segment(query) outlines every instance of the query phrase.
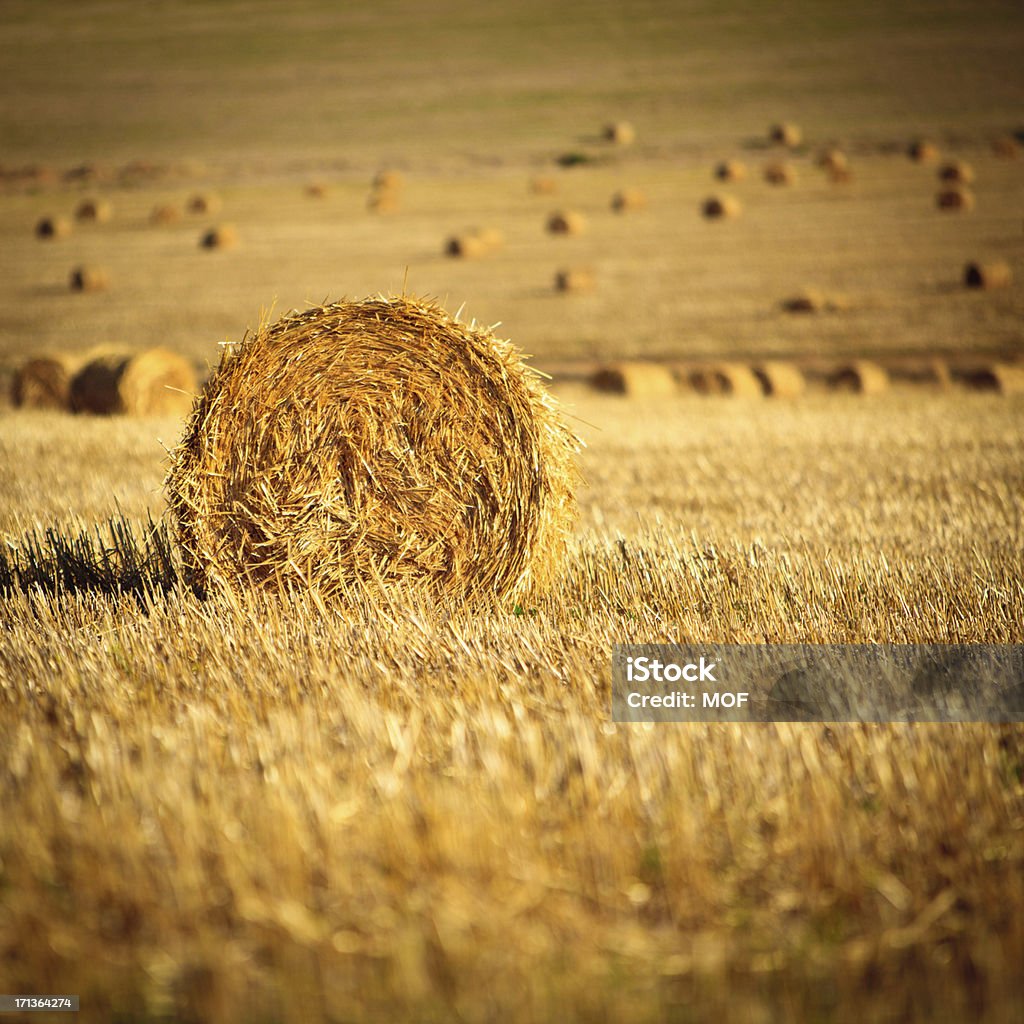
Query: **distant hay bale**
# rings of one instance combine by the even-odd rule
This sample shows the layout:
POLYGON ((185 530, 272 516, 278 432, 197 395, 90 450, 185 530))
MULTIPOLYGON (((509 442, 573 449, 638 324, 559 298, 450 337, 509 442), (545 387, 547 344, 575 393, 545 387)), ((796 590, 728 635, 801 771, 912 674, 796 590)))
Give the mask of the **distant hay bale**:
POLYGON ((379 188, 372 191, 367 201, 367 209, 371 212, 382 215, 397 213, 401 207, 400 193, 392 188, 379 188))
POLYGON ((504 243, 504 233, 499 229, 492 227, 474 228, 462 233, 452 236, 447 242, 445 248, 446 254, 454 257, 471 259, 483 256, 501 247, 504 243))
POLYGON ((71 291, 90 292, 102 291, 109 288, 110 278, 108 271, 103 267, 87 266, 83 265, 75 268, 70 272, 69 284, 71 291))
POLYGON ((557 406, 515 348, 483 328, 459 322, 431 302, 396 297, 336 302, 264 325, 224 353, 194 411, 165 485, 186 559, 205 584, 229 588, 314 589, 325 597, 340 596, 352 585, 384 586, 403 581, 422 584, 454 604, 481 599, 511 601, 538 594, 555 580, 575 514, 575 438, 564 425, 557 406))
POLYGON ((964 280, 966 287, 987 290, 1005 287, 1012 283, 1012 272, 1009 264, 1004 261, 991 261, 985 263, 971 262, 966 265, 964 273, 964 280))
POLYGON ((745 179, 747 175, 747 166, 740 161, 733 159, 727 159, 716 164, 713 170, 713 177, 717 180, 725 182, 737 182, 745 179))
POLYGON ((536 176, 530 180, 530 191, 536 195, 548 195, 555 194, 558 190, 558 183, 552 176, 536 176))
POLYGON ((630 145, 636 140, 636 133, 632 124, 627 121, 617 121, 606 125, 603 131, 603 136, 606 141, 618 145, 630 145))
POLYGON ((584 232, 586 228, 586 220, 583 215, 575 211, 566 210, 553 212, 547 220, 547 229, 549 233, 568 235, 578 235, 584 232))
POLYGON ((795 363, 777 360, 763 362, 753 367, 753 371, 761 387, 763 394, 770 397, 787 398, 799 397, 806 389, 806 380, 802 371, 795 363))
POLYGON ((761 396, 763 393, 762 384, 751 368, 741 363, 733 362, 721 362, 721 363, 692 367, 686 375, 690 387, 699 394, 728 396, 744 398, 761 396))
POLYGON ((832 167, 827 170, 827 174, 830 181, 835 184, 845 184, 853 181, 853 171, 848 167, 832 167))
POLYGON ((828 172, 832 172, 838 170, 846 170, 849 165, 848 159, 845 153, 840 149, 834 147, 830 147, 820 152, 816 159, 816 165, 828 172))
POLYGON ((611 199, 611 208, 614 212, 621 213, 629 211, 642 209, 647 206, 647 196, 642 190, 635 188, 625 188, 614 193, 611 199))
POLYGON ((952 184, 969 185, 975 181, 975 174, 973 168, 963 161, 955 160, 945 164, 938 170, 938 176, 941 181, 952 184))
POLYGON ((196 372, 184 357, 164 349, 156 348, 136 354, 111 351, 88 360, 76 372, 70 383, 70 406, 73 411, 105 415, 121 414, 136 415, 185 415, 191 408, 197 385, 196 372))
POLYGON ((326 198, 329 192, 328 186, 323 181, 313 181, 306 184, 304 191, 306 197, 314 199, 322 199, 326 198))
POLYGON ((404 176, 398 171, 394 169, 382 169, 377 172, 372 182, 372 188, 380 190, 390 190, 395 191, 401 189, 404 184, 404 176))
POLYGON ((590 382, 593 389, 602 392, 640 398, 655 398, 677 395, 678 388, 675 378, 670 368, 660 363, 644 361, 619 361, 601 367, 592 375, 590 382))
POLYGON ((177 223, 182 219, 182 215, 181 211, 177 206, 170 204, 162 204, 154 207, 151 212, 149 219, 151 224, 159 226, 164 226, 177 223))
POLYGON ((912 142, 908 148, 908 156, 914 161, 920 163, 925 163, 932 162, 938 159, 939 155, 939 151, 936 145, 929 140, 925 139, 917 139, 912 142))
POLYGON ((562 292, 588 292, 593 290, 595 286, 595 276, 592 270, 588 268, 565 268, 557 271, 555 276, 554 285, 556 290, 562 292))
POLYGON ((973 193, 965 187, 955 187, 938 192, 936 199, 936 205, 940 210, 949 211, 969 211, 973 209, 975 202, 973 193))
POLYGON ((794 184, 797 179, 796 173, 792 166, 783 162, 774 162, 766 165, 763 169, 763 176, 765 181, 770 184, 778 186, 786 186, 794 184))
POLYGON ((1024 365, 1001 362, 995 362, 990 364, 971 368, 958 374, 970 389, 1007 395, 1024 393, 1024 365))
POLYGON ((201 236, 199 244, 201 248, 212 250, 225 250, 235 248, 238 243, 238 236, 235 227, 231 224, 222 224, 208 230, 201 236))
POLYGON ((889 388, 889 376, 887 371, 876 363, 864 359, 852 361, 835 369, 828 377, 828 384, 833 390, 846 391, 867 395, 882 393, 889 388))
POLYGON ((60 353, 49 355, 41 355, 28 360, 15 371, 12 382, 11 396, 14 406, 22 408, 68 410, 70 406, 70 387, 72 378, 79 368, 83 359, 82 354, 60 353))
POLYGON ((799 146, 802 141, 802 131, 798 125, 787 122, 782 122, 772 125, 769 131, 769 138, 771 142, 791 148, 799 146))
POLYGON ((71 234, 72 228, 71 222, 65 218, 48 216, 38 220, 35 230, 36 236, 41 239, 52 240, 66 237, 71 234))
POLYGON ((75 218, 80 221, 85 222, 105 223, 111 219, 113 211, 111 203, 103 199, 89 198, 81 201, 75 209, 75 218))
POLYGON ((186 204, 186 208, 189 213, 197 215, 211 215, 217 213, 221 209, 222 203, 220 197, 212 193, 196 193, 191 196, 186 204))
POLYGON ((992 152, 998 157, 1004 159, 1018 159, 1021 149, 1020 145, 1013 136, 1007 135, 995 138, 992 142, 992 152))
POLYGON ((784 311, 792 313, 816 313, 825 311, 830 307, 829 299, 820 290, 813 288, 807 288, 796 294, 783 300, 780 305, 784 311))
POLYGON ((716 195, 708 198, 702 203, 701 212, 706 219, 731 219, 739 216, 742 211, 742 205, 735 197, 727 195, 716 195))

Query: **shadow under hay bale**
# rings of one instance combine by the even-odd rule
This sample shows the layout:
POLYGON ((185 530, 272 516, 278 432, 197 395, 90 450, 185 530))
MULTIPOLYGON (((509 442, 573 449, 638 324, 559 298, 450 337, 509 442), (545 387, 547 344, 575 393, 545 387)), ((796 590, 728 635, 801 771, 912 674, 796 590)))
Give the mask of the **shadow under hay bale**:
POLYGON ((936 197, 936 206, 942 211, 969 211, 973 209, 975 204, 974 194, 964 187, 954 187, 939 192, 936 197))
POLYGON ((765 181, 769 184, 776 186, 787 186, 795 184, 797 179, 796 173, 790 164, 779 162, 767 164, 763 169, 763 176, 765 181))
POLYGON ((71 222, 61 217, 44 217, 36 223, 35 233, 38 238, 46 240, 52 240, 66 237, 71 234, 72 228, 71 222))
POLYGON ((869 360, 855 360, 849 363, 836 368, 827 378, 828 385, 833 391, 848 392, 865 395, 879 394, 888 390, 890 382, 888 372, 881 366, 869 360))
POLYGON ((1024 365, 1001 362, 995 362, 987 365, 967 367, 956 371, 954 376, 971 390, 1007 395, 1024 393, 1024 365))
POLYGON ((802 130, 795 123, 781 122, 772 125, 769 131, 769 139, 773 144, 794 148, 800 145, 802 141, 802 130))
POLYGON ((110 352, 85 362, 72 379, 70 387, 70 406, 72 411, 104 415, 128 414, 135 415, 184 416, 191 410, 197 387, 196 374, 190 363, 182 356, 164 349, 156 348, 136 354, 110 352))
POLYGON ((930 141, 925 139, 919 139, 913 141, 909 146, 907 151, 908 155, 913 162, 924 163, 933 162, 939 158, 939 151, 936 145, 930 141))
POLYGON ((708 197, 702 204, 701 213, 704 218, 712 220, 719 219, 734 219, 742 213, 742 206, 739 200, 734 197, 726 195, 708 197))
POLYGON ((72 291, 83 292, 97 292, 107 290, 110 285, 110 277, 108 271, 103 267, 78 266, 71 271, 69 279, 69 286, 72 291))
POLYGON ((764 393, 761 382, 751 368, 741 363, 729 362, 692 367, 684 375, 691 389, 700 394, 736 397, 740 398, 759 397, 764 393))
POLYGON ((766 361, 753 367, 753 372, 757 379, 765 396, 779 398, 796 398, 806 391, 806 380, 802 371, 796 364, 785 361, 766 361))
POLYGON ((28 360, 17 369, 12 380, 11 397, 15 407, 32 409, 50 409, 66 411, 70 409, 70 390, 72 378, 79 369, 85 357, 77 353, 61 353, 50 355, 41 355, 28 360))
POLYGON ((75 219, 82 222, 107 223, 112 218, 113 210, 110 202, 101 199, 89 198, 79 203, 75 211, 75 219))
POLYGON ((238 243, 238 236, 236 228, 230 224, 222 224, 210 229, 201 236, 199 244, 200 248, 211 250, 227 250, 235 248, 238 243))
POLYGON ((620 361, 598 368, 590 379, 591 387, 598 392, 636 397, 651 398, 673 396, 678 393, 678 387, 674 376, 670 368, 659 363, 640 361, 620 361))
POLYGON ((967 185, 973 184, 975 177, 974 169, 968 164, 962 161, 952 161, 943 165, 938 172, 939 181, 952 184, 967 185))
POLYGON ((416 583, 453 602, 515 600, 540 592, 555 579, 574 517, 574 457, 579 443, 562 423, 556 404, 513 347, 484 329, 463 324, 432 303, 397 297, 333 303, 265 325, 225 353, 196 407, 184 439, 175 451, 166 487, 181 546, 201 579, 225 588, 312 589, 325 597, 342 596, 352 587, 416 583))
POLYGON ((159 226, 165 226, 178 223, 182 218, 182 212, 178 207, 170 204, 162 204, 153 208, 150 214, 149 220, 152 225, 159 226))
POLYGON ((186 209, 190 214, 199 215, 211 215, 217 213, 221 209, 222 203, 220 197, 211 193, 196 193, 190 197, 186 205, 186 209))
POLYGON ((713 176, 716 180, 724 182, 736 182, 744 180, 747 176, 747 169, 745 164, 737 160, 729 159, 720 162, 713 168, 713 176))
POLYGON ((633 188, 625 188, 613 194, 610 204, 612 210, 617 213, 644 209, 647 205, 647 198, 645 193, 639 189, 633 188))
POLYGON ((584 232, 586 228, 586 219, 579 212, 568 210, 570 211, 557 211, 551 214, 547 222, 547 231, 552 234, 571 235, 578 235, 584 232))
POLYGON ((990 290, 1009 286, 1012 282, 1012 272, 1009 264, 1004 261, 992 261, 984 263, 976 262, 971 262, 966 265, 964 272, 964 283, 968 288, 986 290, 990 290))
POLYGON ((556 291, 578 293, 593 291, 595 285, 595 277, 593 271, 588 268, 568 268, 558 270, 555 275, 554 286, 556 291))
POLYGON ((612 144, 625 146, 634 143, 636 138, 636 134, 634 126, 629 121, 618 121, 606 125, 603 130, 603 138, 612 144))

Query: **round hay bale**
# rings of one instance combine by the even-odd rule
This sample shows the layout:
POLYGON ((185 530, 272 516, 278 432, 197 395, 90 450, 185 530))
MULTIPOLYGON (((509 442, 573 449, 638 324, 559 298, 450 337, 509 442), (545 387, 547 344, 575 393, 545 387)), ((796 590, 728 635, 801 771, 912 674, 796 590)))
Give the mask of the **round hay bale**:
POLYGON ((1012 281, 1012 272, 1009 264, 1004 261, 991 261, 985 263, 971 262, 966 265, 964 273, 964 280, 966 287, 987 290, 1009 286, 1012 281))
POLYGON ((848 159, 845 153, 841 150, 834 147, 830 147, 820 152, 816 159, 817 166, 828 172, 832 172, 838 170, 846 170, 848 167, 848 159))
POLYGON ((190 214, 201 215, 211 215, 217 213, 221 209, 222 203, 220 197, 211 193, 196 193, 191 196, 186 205, 186 209, 190 214))
POLYGON ((223 250, 236 248, 238 241, 238 236, 235 227, 231 224, 222 224, 208 230, 201 236, 199 244, 201 248, 212 250, 223 250))
POLYGON ((636 140, 636 133, 633 125, 627 121, 617 121, 606 125, 603 131, 603 136, 605 140, 616 145, 630 145, 636 140))
POLYGON ((799 146, 802 141, 802 131, 798 125, 786 122, 773 124, 769 131, 769 138, 771 142, 791 148, 799 146))
POLYGON ((818 313, 827 310, 830 304, 828 298, 819 290, 812 288, 808 288, 780 302, 784 311, 792 313, 818 313))
POLYGON ((796 364, 786 361, 766 361, 752 368, 765 396, 781 398, 796 398, 806 391, 806 380, 802 371, 796 364))
POLYGON ((795 184, 796 180, 796 173, 792 166, 783 162, 774 162, 766 165, 763 169, 763 176, 765 181, 770 184, 777 186, 786 186, 795 184))
POLYGON ((1004 395, 1024 393, 1024 365, 1001 362, 995 362, 988 365, 970 368, 961 374, 961 378, 968 387, 974 390, 993 392, 1004 395))
POLYGON ((939 151, 936 145, 929 140, 925 139, 917 139, 912 142, 908 148, 908 155, 913 162, 924 163, 928 163, 937 160, 939 156, 939 151))
POLYGON ((738 160, 732 159, 727 159, 716 164, 713 171, 713 177, 717 180, 725 182, 736 182, 745 179, 747 175, 747 169, 745 164, 738 160))
POLYGON ((586 228, 586 220, 583 215, 575 211, 566 210, 553 212, 547 220, 547 229, 549 233, 568 235, 578 235, 584 232, 586 228))
POLYGON ((475 232, 467 232, 452 236, 446 241, 445 250, 446 255, 456 258, 471 259, 480 258, 488 253, 490 249, 486 242, 475 232))
POLYGON ((35 230, 36 236, 41 239, 50 240, 67 237, 72 231, 71 221, 61 217, 44 217, 38 221, 35 230))
POLYGON ((76 208, 75 213, 76 220, 86 222, 105 223, 111 219, 113 211, 110 202, 96 198, 89 198, 81 201, 76 208))
POLYGON ((588 268, 565 268, 557 271, 555 276, 554 283, 555 290, 561 292, 574 292, 578 293, 592 291, 595 286, 595 277, 593 271, 588 268))
POLYGON ((183 357, 165 349, 155 348, 134 354, 112 351, 96 356, 83 364, 72 379, 70 389, 70 404, 73 411, 105 415, 119 414, 138 415, 186 415, 191 408, 197 388, 196 374, 190 363, 183 357))
POLYGON ((1014 136, 1007 135, 995 138, 992 142, 992 150, 995 156, 1004 159, 1016 159, 1019 157, 1021 148, 1014 136))
POLYGON ((481 599, 517 600, 538 593, 554 580, 575 514, 573 462, 579 443, 562 422, 556 405, 514 347, 482 328, 461 323, 431 302, 396 297, 337 302, 265 325, 224 354, 194 412, 165 484, 186 560, 208 586, 314 589, 326 597, 339 596, 351 585, 417 582, 453 602, 481 599))
POLYGON ((848 167, 832 167, 827 170, 827 174, 830 181, 835 184, 847 184, 853 180, 853 171, 848 167))
POLYGON ((833 390, 846 391, 867 395, 885 392, 889 386, 889 374, 883 367, 869 360, 855 360, 836 369, 828 376, 828 384, 833 390))
POLYGON ((961 186, 939 191, 936 197, 936 205, 938 209, 945 211, 971 211, 975 204, 974 194, 968 189, 961 186))
POLYGON ((955 160, 945 164, 939 169, 938 174, 939 180, 951 184, 970 185, 975 181, 975 174, 973 168, 963 161, 955 160))
POLYGON ((98 267, 80 266, 73 269, 70 274, 69 286, 72 291, 87 292, 94 292, 106 290, 110 284, 109 272, 104 268, 98 267))
POLYGON ((644 191, 634 188, 626 188, 615 192, 611 199, 611 208, 614 212, 621 213, 629 211, 642 209, 647 206, 647 199, 644 191))
POLYGON ((602 392, 642 398, 653 398, 677 395, 678 388, 675 378, 669 367, 659 363, 643 361, 620 361, 600 367, 592 376, 590 382, 593 389, 602 392))
POLYGON ((739 216, 742 211, 742 206, 737 198, 726 195, 717 195, 706 198, 701 207, 701 213, 707 219, 731 219, 739 216))
POLYGON ((170 204, 161 204, 152 209, 149 219, 151 224, 158 226, 165 226, 177 223, 182 219, 182 215, 181 211, 177 206, 170 204))
POLYGON ((72 378, 79 368, 83 359, 82 354, 60 353, 51 355, 41 355, 28 360, 17 369, 12 380, 11 397, 14 405, 20 408, 70 410, 70 387, 72 378))
POLYGON ((404 184, 404 177, 399 171, 392 169, 381 169, 375 176, 372 182, 372 188, 380 190, 398 190, 402 188, 404 184))
POLYGON ((548 195, 555 194, 558 190, 558 183, 552 176, 536 176, 530 180, 530 191, 536 195, 548 195))
POLYGON ((307 198, 316 199, 323 199, 327 197, 329 190, 327 184, 321 181, 308 182, 304 189, 304 194, 307 198))
POLYGON ((730 362, 721 363, 691 368, 687 376, 688 383, 693 390, 704 395, 722 395, 736 397, 760 397, 763 393, 761 382, 750 367, 740 363, 730 362))
POLYGON ((394 188, 379 188, 370 193, 367 203, 367 209, 371 212, 383 215, 396 213, 400 210, 401 202, 399 193, 394 188))

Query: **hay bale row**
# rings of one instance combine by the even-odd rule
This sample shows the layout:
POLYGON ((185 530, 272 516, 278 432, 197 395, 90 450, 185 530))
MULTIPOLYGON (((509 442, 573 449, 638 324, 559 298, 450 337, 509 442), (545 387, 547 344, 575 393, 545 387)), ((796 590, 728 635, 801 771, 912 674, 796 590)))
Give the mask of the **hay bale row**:
POLYGON ((779 398, 797 397, 805 391, 805 380, 802 372, 795 364, 779 361, 769 361, 752 367, 736 362, 723 362, 691 366, 671 367, 660 363, 645 361, 618 361, 601 367, 590 377, 590 384, 596 390, 604 393, 643 398, 667 397, 689 390, 704 395, 752 398, 764 395, 779 398))
POLYGON ((114 414, 145 415, 184 415, 190 410, 197 387, 196 375, 190 363, 179 355, 159 348, 133 354, 104 346, 86 353, 43 355, 29 360, 17 370, 12 383, 12 399, 15 406, 36 409, 51 409, 107 415, 114 414))
POLYGON ((165 484, 186 560, 208 587, 313 590, 327 598, 343 595, 351 585, 421 584, 453 602, 515 600, 540 591, 554 579, 574 516, 574 456, 579 444, 563 423, 556 405, 513 347, 482 328, 463 324, 432 303, 397 297, 334 303, 264 325, 224 354, 196 407, 165 484))

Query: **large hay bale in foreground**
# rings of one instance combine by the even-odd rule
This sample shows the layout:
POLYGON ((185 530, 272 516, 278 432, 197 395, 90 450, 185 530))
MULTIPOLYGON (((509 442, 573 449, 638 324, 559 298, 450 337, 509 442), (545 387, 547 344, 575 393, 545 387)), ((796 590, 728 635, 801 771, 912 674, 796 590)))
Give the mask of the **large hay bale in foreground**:
POLYGON ((17 369, 12 380, 11 398, 14 405, 21 408, 66 410, 70 408, 70 390, 71 380, 83 361, 82 354, 60 353, 49 355, 41 355, 28 360, 17 369))
POLYGON ((560 420, 556 405, 513 347, 482 328, 461 323, 430 302, 395 297, 337 302, 264 325, 225 352, 196 407, 165 484, 180 542, 191 566, 208 586, 314 589, 329 597, 353 585, 416 581, 455 601, 479 598, 518 599, 539 591, 553 579, 574 516, 573 463, 577 442, 560 420))
POLYGON ((108 289, 110 284, 110 276, 107 270, 101 267, 83 265, 75 268, 71 271, 69 279, 69 286, 72 291, 87 292, 96 292, 108 289))
POLYGON ((732 196, 724 195, 710 196, 702 203, 701 212, 706 219, 731 219, 739 216, 742 211, 742 206, 739 200, 732 196))
POLYGON ((1012 272, 1009 264, 1004 261, 998 260, 984 263, 976 262, 971 262, 966 265, 964 273, 964 282, 967 287, 986 290, 1004 287, 1008 286, 1012 281, 1012 272))
POLYGON ((753 371, 760 384, 763 394, 770 397, 785 398, 795 398, 803 394, 806 389, 806 380, 799 366, 791 362, 779 360, 762 362, 754 367, 753 371))
POLYGON ((889 389, 889 374, 883 367, 869 360, 860 359, 838 367, 828 376, 828 384, 834 390, 852 392, 865 395, 883 393, 889 389))
POLYGON ((676 380, 670 368, 660 363, 641 361, 619 361, 599 368, 590 379, 591 386, 596 390, 607 393, 625 395, 630 397, 653 398, 675 395, 679 392, 676 380))
POLYGON ((112 205, 106 200, 94 198, 89 198, 81 201, 75 209, 75 218, 80 221, 87 222, 104 223, 109 221, 113 215, 112 205))
POLYGON ((140 415, 185 415, 191 409, 197 385, 194 369, 184 357, 164 349, 155 348, 134 355, 124 352, 110 351, 97 356, 84 363, 72 379, 70 389, 70 406, 73 411, 105 415, 119 414, 140 415))

